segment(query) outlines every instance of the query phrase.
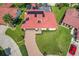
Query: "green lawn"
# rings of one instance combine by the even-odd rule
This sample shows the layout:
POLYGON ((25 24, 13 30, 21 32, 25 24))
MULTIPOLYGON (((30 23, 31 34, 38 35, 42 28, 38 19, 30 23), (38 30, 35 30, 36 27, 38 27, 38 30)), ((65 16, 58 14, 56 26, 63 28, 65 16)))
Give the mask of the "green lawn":
POLYGON ((13 37, 13 39, 18 45, 23 56, 24 56, 28 55, 25 47, 24 40, 23 35, 24 37, 24 32, 21 30, 19 26, 17 26, 15 30, 9 29, 11 28, 7 29, 6 34, 10 36, 12 39, 13 37))
POLYGON ((67 7, 62 7, 60 10, 58 7, 54 6, 52 6, 52 13, 53 11, 55 15, 58 23, 61 21, 65 13, 65 11, 69 8, 67 7))
POLYGON ((66 55, 66 54, 68 50, 69 45, 71 40, 70 30, 67 29, 61 26, 59 26, 58 30, 54 31, 50 31, 46 30, 48 31, 42 31, 44 32, 40 35, 37 35, 36 37, 36 41, 39 48, 42 53, 46 52, 47 54, 58 55, 66 55))

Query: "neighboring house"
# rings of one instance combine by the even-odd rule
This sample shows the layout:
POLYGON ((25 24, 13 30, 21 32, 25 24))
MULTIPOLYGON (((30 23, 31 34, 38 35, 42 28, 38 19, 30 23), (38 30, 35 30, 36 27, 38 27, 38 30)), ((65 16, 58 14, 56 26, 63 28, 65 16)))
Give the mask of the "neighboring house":
POLYGON ((23 24, 22 27, 24 30, 29 29, 37 29, 46 30, 47 29, 52 30, 56 30, 57 28, 56 18, 55 17, 53 13, 52 12, 48 12, 36 10, 29 10, 25 13, 26 17, 25 16, 26 19, 23 24))
POLYGON ((75 33, 77 34, 74 34, 75 38, 75 39, 79 41, 79 10, 74 8, 71 8, 67 10, 64 18, 62 22, 62 25, 64 25, 72 29, 74 28, 78 30, 77 31, 73 33, 75 33))
POLYGON ((8 8, 12 6, 12 3, 3 3, 2 7, 1 5, 0 7, 8 8))
POLYGON ((75 28, 79 30, 79 10, 78 10, 74 8, 71 8, 67 10, 64 18, 62 22, 62 24, 71 28, 75 28))
POLYGON ((15 19, 19 16, 21 12, 16 8, 6 7, 6 5, 5 3, 5 7, 2 7, 1 5, 0 10, 0 24, 4 24, 3 16, 6 14, 9 14, 15 19))

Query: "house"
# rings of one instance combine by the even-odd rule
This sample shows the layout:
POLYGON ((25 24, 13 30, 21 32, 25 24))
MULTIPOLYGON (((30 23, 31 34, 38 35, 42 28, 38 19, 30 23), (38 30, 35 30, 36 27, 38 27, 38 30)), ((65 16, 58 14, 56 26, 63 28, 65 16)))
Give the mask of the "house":
POLYGON ((55 17, 53 13, 52 12, 48 12, 36 10, 28 10, 25 14, 25 19, 26 19, 22 25, 21 28, 25 29, 23 30, 30 29, 37 29, 46 30, 47 29, 52 30, 56 30, 57 28, 56 18, 55 17))
POLYGON ((0 7, 9 8, 12 6, 12 3, 6 3, 2 4, 2 6, 0 6, 0 7))
POLYGON ((64 25, 72 29, 73 29, 73 28, 77 30, 75 33, 77 33, 73 35, 75 35, 75 40, 76 38, 79 42, 79 10, 74 8, 72 8, 67 10, 64 18, 62 22, 62 25, 64 25))
POLYGON ((62 24, 71 28, 75 28, 79 30, 79 10, 74 8, 71 8, 67 10, 64 18, 62 22, 62 24))
POLYGON ((9 4, 6 5, 5 3, 5 7, 4 6, 0 6, 0 24, 4 24, 5 23, 3 19, 3 17, 5 14, 9 14, 15 19, 21 14, 19 13, 20 11, 17 8, 11 8, 11 7, 8 7, 11 6, 9 4), (9 6, 8 6, 9 5, 9 6), (7 6, 7 7, 6 7, 7 6))

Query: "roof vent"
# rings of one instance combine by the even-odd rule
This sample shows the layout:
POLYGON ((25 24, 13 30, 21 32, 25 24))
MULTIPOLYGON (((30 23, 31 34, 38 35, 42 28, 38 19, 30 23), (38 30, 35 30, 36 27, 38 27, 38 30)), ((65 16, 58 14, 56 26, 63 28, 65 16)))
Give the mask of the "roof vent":
POLYGON ((41 20, 38 20, 38 23, 41 23, 41 20))

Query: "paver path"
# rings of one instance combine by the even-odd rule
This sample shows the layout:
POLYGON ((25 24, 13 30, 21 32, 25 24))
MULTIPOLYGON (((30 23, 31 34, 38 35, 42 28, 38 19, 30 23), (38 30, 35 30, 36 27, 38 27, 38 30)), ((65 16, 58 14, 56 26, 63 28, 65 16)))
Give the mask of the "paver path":
POLYGON ((21 56, 21 53, 18 46, 13 40, 13 39, 6 35, 5 36, 5 31, 6 31, 8 27, 3 25, 0 25, 0 45, 4 50, 5 48, 5 52, 10 56, 21 56))
POLYGON ((25 43, 28 53, 29 56, 42 56, 42 54, 39 49, 37 45, 35 40, 36 32, 35 30, 26 30, 25 33, 25 43))

